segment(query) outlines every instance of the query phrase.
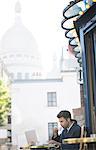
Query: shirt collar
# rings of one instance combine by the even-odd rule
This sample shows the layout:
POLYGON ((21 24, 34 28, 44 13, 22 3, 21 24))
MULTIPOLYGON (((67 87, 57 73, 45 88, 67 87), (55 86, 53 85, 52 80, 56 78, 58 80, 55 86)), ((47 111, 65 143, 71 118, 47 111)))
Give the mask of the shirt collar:
POLYGON ((69 132, 69 131, 73 125, 74 123, 73 121, 72 124, 67 128, 67 132, 69 132))

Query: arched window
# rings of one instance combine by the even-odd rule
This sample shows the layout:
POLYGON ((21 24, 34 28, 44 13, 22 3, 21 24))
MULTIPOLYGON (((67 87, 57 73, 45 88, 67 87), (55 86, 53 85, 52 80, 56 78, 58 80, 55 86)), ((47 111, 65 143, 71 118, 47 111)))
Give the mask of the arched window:
POLYGON ((29 73, 25 73, 25 79, 29 79, 29 73))
POLYGON ((17 74, 17 79, 22 79, 22 74, 23 73, 19 72, 17 74))

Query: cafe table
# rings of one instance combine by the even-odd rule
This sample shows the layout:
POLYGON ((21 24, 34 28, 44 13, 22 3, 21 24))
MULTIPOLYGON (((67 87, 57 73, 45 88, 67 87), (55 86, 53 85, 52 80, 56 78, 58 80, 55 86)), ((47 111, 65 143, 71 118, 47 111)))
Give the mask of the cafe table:
POLYGON ((20 147, 20 149, 27 150, 42 150, 55 149, 55 146, 52 144, 47 144, 49 145, 44 145, 32 146, 28 145, 30 146, 20 147))
POLYGON ((89 149, 90 149, 94 148, 92 149, 96 150, 96 137, 83 137, 81 138, 75 138, 65 139, 61 142, 64 144, 80 144, 80 150, 82 150, 83 146, 86 150, 87 149, 87 145, 90 144, 89 149))
POLYGON ((63 140, 63 144, 73 144, 86 143, 95 143, 96 141, 96 137, 85 137, 81 138, 75 138, 65 139, 63 140))

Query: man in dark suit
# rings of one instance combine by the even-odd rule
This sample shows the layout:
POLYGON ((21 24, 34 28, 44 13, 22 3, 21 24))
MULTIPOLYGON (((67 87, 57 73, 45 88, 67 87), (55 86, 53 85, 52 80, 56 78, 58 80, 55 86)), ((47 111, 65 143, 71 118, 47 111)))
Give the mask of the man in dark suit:
POLYGON ((79 150, 79 144, 65 144, 62 142, 64 139, 73 138, 79 138, 81 134, 81 127, 78 125, 76 120, 72 119, 71 118, 71 113, 69 111, 65 110, 61 111, 60 111, 57 116, 58 120, 59 118, 60 125, 64 128, 61 134, 60 135, 59 141, 57 141, 54 139, 49 142, 50 143, 55 144, 60 146, 62 150, 79 150))

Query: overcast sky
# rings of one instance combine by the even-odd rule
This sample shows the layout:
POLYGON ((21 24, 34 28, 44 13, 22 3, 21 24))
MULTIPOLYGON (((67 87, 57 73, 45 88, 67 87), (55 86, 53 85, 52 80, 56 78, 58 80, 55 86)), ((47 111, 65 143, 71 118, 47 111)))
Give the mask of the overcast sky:
MULTIPOLYGON (((69 0, 19 0, 21 4, 22 11, 21 12, 21 16, 23 24, 31 31, 36 40, 38 44, 38 49, 41 54, 42 61, 46 70, 50 70, 51 66, 52 68, 52 63, 54 54, 58 55, 57 56, 57 58, 58 60, 61 54, 62 48, 67 49, 67 40, 64 35, 64 31, 61 27, 61 22, 63 18, 63 10, 68 3, 69 0)), ((18 0, 0 0, 0 38, 1 40, 2 36, 6 31, 9 28, 14 24, 15 18, 15 5, 18 0)))

